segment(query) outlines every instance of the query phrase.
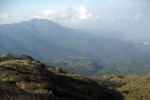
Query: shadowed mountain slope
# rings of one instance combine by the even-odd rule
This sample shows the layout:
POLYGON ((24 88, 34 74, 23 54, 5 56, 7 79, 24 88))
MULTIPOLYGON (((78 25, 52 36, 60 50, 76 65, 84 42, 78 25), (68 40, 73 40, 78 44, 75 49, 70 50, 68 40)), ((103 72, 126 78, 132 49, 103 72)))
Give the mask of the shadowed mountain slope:
POLYGON ((21 100, 36 100, 34 99, 41 100, 50 100, 48 99, 55 100, 122 100, 122 95, 117 92, 113 91, 114 90, 107 89, 99 85, 90 79, 77 74, 70 73, 60 68, 52 67, 44 64, 40 62, 33 59, 32 57, 23 55, 22 56, 18 56, 10 54, 7 54, 0 57, 0 98, 4 100, 20 100, 21 97, 21 100))

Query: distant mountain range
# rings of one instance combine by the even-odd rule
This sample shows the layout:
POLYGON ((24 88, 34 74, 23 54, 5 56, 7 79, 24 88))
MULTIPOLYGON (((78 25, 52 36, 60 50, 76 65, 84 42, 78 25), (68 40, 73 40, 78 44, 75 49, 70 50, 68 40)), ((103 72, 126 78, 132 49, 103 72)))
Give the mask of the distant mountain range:
MULTIPOLYGON (((147 55, 148 52, 144 53, 144 52, 149 50, 149 48, 145 50, 145 49, 140 48, 143 46, 136 45, 129 43, 124 42, 120 40, 114 39, 105 39, 98 35, 88 33, 83 31, 70 28, 60 25, 50 20, 44 19, 33 19, 29 21, 24 21, 19 23, 0 25, 0 53, 1 55, 5 53, 21 54, 25 54, 30 55, 37 59, 52 65, 59 65, 64 68, 71 71, 76 71, 81 74, 84 70, 84 68, 86 68, 89 72, 83 75, 89 75, 94 74, 99 75, 103 73, 108 73, 113 72, 111 73, 127 74, 131 73, 135 72, 132 70, 136 68, 129 68, 134 66, 135 67, 132 61, 134 61, 138 65, 142 64, 145 60, 139 64, 135 60, 136 58, 140 59, 141 54, 143 54, 147 55), (77 68, 75 64, 76 63, 78 63, 78 58, 82 58, 88 62, 87 64, 83 64, 80 62, 81 65, 78 64, 78 66, 82 66, 77 68), (68 63, 64 64, 60 64, 66 62, 64 59, 68 59, 68 60, 71 64, 71 58, 74 63, 74 67, 69 67, 68 63), (91 65, 89 65, 90 60, 91 61, 92 61, 91 65), (98 66, 100 66, 103 68, 98 68, 98 66), (85 67, 87 65, 91 67, 85 67), (88 59, 93 59, 91 60, 88 59)), ((146 68, 150 68, 147 66, 146 64, 146 68)), ((140 73, 145 73, 145 71, 144 71, 140 73)), ((147 62, 147 58, 146 57, 146 62, 147 62)), ((148 55, 148 59, 150 58, 148 55)), ((144 63, 143 66, 145 66, 144 63)))
POLYGON ((88 57, 95 56, 99 56, 97 57, 103 56, 107 56, 126 55, 133 54, 133 51, 135 51, 135 48, 131 45, 118 40, 112 39, 103 39, 99 36, 94 35, 86 33, 85 32, 69 28, 62 26, 52 21, 44 19, 32 19, 32 20, 14 24, 1 25, 0 27, 1 47, 0 49, 2 50, 1 53, 8 53, 6 52, 15 53, 19 53, 30 54, 34 56, 38 56, 36 58, 42 57, 40 58, 44 59, 42 58, 49 59, 54 57, 58 57, 65 56, 63 57, 70 56, 90 56, 88 57))

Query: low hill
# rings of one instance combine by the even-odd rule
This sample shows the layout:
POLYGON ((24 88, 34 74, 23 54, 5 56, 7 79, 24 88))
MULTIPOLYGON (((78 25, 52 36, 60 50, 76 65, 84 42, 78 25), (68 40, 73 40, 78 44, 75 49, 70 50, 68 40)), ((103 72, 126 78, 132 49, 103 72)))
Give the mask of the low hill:
POLYGON ((13 54, 8 54, 1 57, 0 58, 0 98, 3 100, 55 100, 122 100, 122 96, 120 93, 110 89, 108 89, 99 85, 95 82, 90 79, 77 74, 71 73, 57 67, 52 67, 35 60, 32 57, 24 55, 20 56, 12 55, 13 54))

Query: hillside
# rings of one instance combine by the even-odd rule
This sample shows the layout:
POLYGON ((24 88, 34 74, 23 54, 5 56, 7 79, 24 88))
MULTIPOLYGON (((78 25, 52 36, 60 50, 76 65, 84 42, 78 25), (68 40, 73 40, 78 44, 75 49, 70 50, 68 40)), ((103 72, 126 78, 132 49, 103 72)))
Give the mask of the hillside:
POLYGON ((102 86, 110 89, 114 89, 119 92, 124 96, 124 100, 150 100, 150 74, 146 74, 142 76, 132 75, 130 75, 126 77, 115 75, 107 75, 101 76, 98 78, 93 78, 93 80, 95 80, 97 82, 102 86))
POLYGON ((18 56, 10 54, 7 54, 0 57, 0 98, 3 100, 51 100, 102 100, 122 100, 122 95, 118 92, 103 87, 99 85, 95 82, 90 79, 77 74, 74 74, 66 71, 60 68, 54 67, 49 66, 44 64, 39 61, 34 60, 32 57, 24 55, 20 56, 18 56))

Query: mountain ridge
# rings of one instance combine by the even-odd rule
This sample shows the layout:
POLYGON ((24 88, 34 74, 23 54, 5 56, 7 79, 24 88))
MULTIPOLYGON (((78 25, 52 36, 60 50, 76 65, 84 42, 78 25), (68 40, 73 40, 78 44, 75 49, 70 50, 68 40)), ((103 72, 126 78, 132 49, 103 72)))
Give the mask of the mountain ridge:
MULTIPOLYGON (((95 47, 99 45, 97 44, 96 43, 96 39, 98 42, 102 49, 101 52, 105 52, 103 51, 108 50, 110 49, 104 49, 107 47, 104 47, 102 41, 106 42, 107 46, 111 44, 115 46, 116 44, 116 46, 122 44, 120 45, 128 45, 118 40, 112 39, 104 39, 96 35, 96 36, 89 34, 85 33, 82 31, 76 30, 69 28, 67 28, 58 24, 56 24, 60 27, 55 27, 55 25, 56 23, 49 20, 41 19, 32 19, 34 20, 27 21, 25 22, 26 24, 25 26, 21 24, 24 23, 24 22, 18 23, 17 24, 17 28, 14 24, 5 25, 5 29, 4 26, 2 29, 0 26, 0 35, 3 34, 1 37, 1 41, 5 38, 9 37, 10 39, 7 40, 15 39, 13 41, 25 43, 24 42, 27 44, 33 43, 33 41, 31 41, 31 39, 35 40, 36 42, 40 41, 41 43, 42 41, 45 42, 41 44, 46 44, 50 46, 51 46, 50 42, 51 43, 55 46, 54 47, 58 46, 60 48, 68 49, 68 51, 71 50, 75 50, 75 52, 82 54, 85 52, 84 56, 86 54, 86 50, 91 49, 92 49, 91 51, 87 51, 87 55, 89 53, 92 55, 92 50, 94 50, 93 52, 99 52, 97 51, 101 48, 97 48, 95 47), (35 28, 35 23, 38 23, 40 26, 41 22, 45 24, 45 26, 43 26, 43 29, 41 26, 35 28), (50 23, 48 27, 46 23, 50 23), (90 48, 91 45, 96 45, 94 46, 90 48), (30 22, 33 25, 31 26, 30 27, 30 22), (31 29, 26 29, 26 27, 28 27, 31 29), (50 35, 43 35, 47 33, 50 35), (28 37, 30 40, 30 42, 28 39, 28 42, 27 41, 28 37), (117 44, 117 42, 120 43, 120 44, 117 44), (10 27, 12 28, 9 29, 9 26, 10 27), (6 34, 7 36, 7 37, 5 36, 6 34), (26 39, 26 40, 24 39, 25 37, 26 39), (33 21, 34 23, 32 23, 33 21), (8 27, 6 26, 8 25, 8 27), (43 31, 40 31, 41 30, 43 31), (33 38, 34 37, 36 38, 33 38), (17 40, 19 41, 16 41, 17 40)), ((16 45, 19 43, 15 43, 16 45)), ((40 42, 39 45, 40 46, 41 46, 40 42)), ((4 43, 3 45, 5 46, 4 43)), ((34 44, 36 44, 35 42, 34 44)), ((107 53, 109 53, 108 51, 107 53)), ((31 45, 28 45, 29 46, 31 45)))
MULTIPOLYGON (((91 58, 89 59, 95 59, 90 61, 90 62, 95 60, 96 59, 96 64, 93 62, 93 64, 97 65, 105 67, 103 68, 105 69, 97 70, 95 73, 98 75, 112 72, 113 69, 113 73, 110 74, 117 73, 123 73, 122 75, 130 73, 128 69, 135 73, 135 67, 133 63, 131 62, 135 62, 138 57, 142 55, 141 51, 142 52, 148 51, 148 49, 144 51, 141 47, 143 46, 137 46, 133 44, 127 43, 120 40, 114 39, 107 39, 103 38, 98 35, 87 33, 83 31, 65 27, 65 26, 60 25, 50 20, 42 19, 33 19, 33 20, 22 22, 15 24, 0 25, 0 55, 5 54, 3 53, 21 54, 30 55, 37 60, 39 60, 48 64, 58 65, 58 64, 54 62, 58 60, 63 62, 59 63, 64 63, 65 62, 61 59, 68 59, 81 57, 86 59, 91 58)), ((83 76, 88 74, 92 76, 91 71, 96 70, 96 66, 92 67, 94 68, 89 67, 89 68, 93 69, 83 76)), ((80 69, 80 72, 84 72, 84 69, 86 64, 82 64, 80 65, 85 65, 81 68, 77 67, 80 69)), ((77 69, 69 69, 69 71, 73 71, 77 69)), ((145 73, 148 72, 143 70, 141 73, 145 73)), ((69 65, 64 66, 63 64, 62 68, 64 68, 69 65)), ((142 65, 142 62, 138 62, 141 63, 137 65, 142 65)), ((149 63, 145 65, 148 70, 147 66, 149 63)), ((78 73, 81 74, 83 73, 78 73)))

